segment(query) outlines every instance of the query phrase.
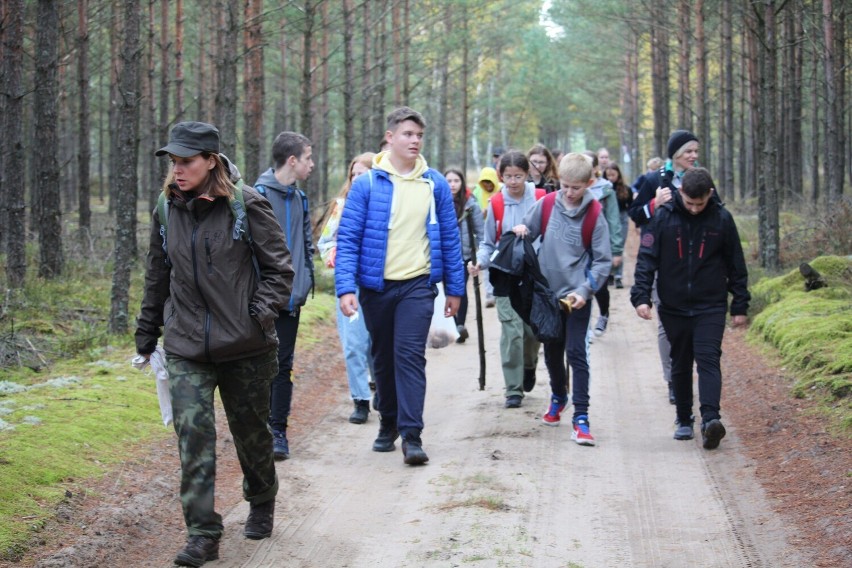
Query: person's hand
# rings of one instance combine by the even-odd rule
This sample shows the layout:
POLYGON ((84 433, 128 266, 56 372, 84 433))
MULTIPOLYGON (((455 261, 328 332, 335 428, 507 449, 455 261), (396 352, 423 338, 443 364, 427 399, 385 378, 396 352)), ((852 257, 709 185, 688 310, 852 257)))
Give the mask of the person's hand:
POLYGON ((481 267, 479 263, 474 264, 472 261, 469 261, 467 267, 468 273, 472 276, 478 276, 481 270, 481 267))
POLYGON ((342 312, 345 316, 349 317, 353 315, 357 312, 359 308, 357 298, 354 293, 348 293, 340 296, 339 300, 339 304, 342 312))
POLYGON ((662 205, 672 200, 672 194, 670 189, 668 188, 659 187, 656 192, 655 203, 655 209, 662 205))
POLYGON ((456 314, 458 310, 460 305, 461 297, 457 296, 446 296, 446 299, 444 311, 444 316, 448 318, 452 317, 456 314))
POLYGON ((572 306, 572 309, 576 310, 584 307, 587 301, 579 294, 575 292, 571 292, 564 298, 571 302, 572 306))
POLYGON ((335 268, 336 252, 336 247, 329 250, 327 258, 325 262, 326 267, 331 268, 335 268))
POLYGON ((652 319, 652 314, 651 307, 647 304, 642 304, 636 307, 636 311, 637 315, 643 319, 650 320, 652 319))
POLYGON ((612 267, 614 268, 618 268, 622 263, 622 256, 618 255, 620 256, 614 256, 612 259, 612 267))
POLYGON ((513 227, 512 232, 519 238, 523 238, 530 232, 525 224, 520 224, 513 227))
POLYGON ((747 322, 747 315, 734 315, 731 319, 731 323, 734 328, 738 327, 745 326, 747 322))

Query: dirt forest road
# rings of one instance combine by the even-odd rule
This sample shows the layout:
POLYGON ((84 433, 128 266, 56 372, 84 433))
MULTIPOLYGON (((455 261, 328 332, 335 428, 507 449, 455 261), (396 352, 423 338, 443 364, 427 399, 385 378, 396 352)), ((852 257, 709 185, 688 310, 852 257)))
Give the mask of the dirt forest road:
POLYGON ((423 439, 430 461, 425 467, 404 466, 400 450, 385 454, 370 451, 378 423, 375 412, 365 427, 347 423, 348 406, 328 414, 294 450, 294 458, 277 466, 283 486, 277 500, 276 525, 272 538, 260 542, 244 540, 241 530, 248 506, 241 502, 226 512, 221 558, 210 567, 335 566, 358 567, 484 566, 604 568, 613 567, 778 567, 806 565, 793 548, 778 517, 771 511, 742 451, 735 425, 728 423, 728 435, 717 451, 703 451, 699 439, 682 443, 672 439, 674 408, 668 404, 656 349, 656 324, 635 317, 626 290, 613 290, 610 330, 590 346, 592 372, 590 421, 598 446, 582 448, 570 440, 571 426, 549 427, 540 422, 550 395, 542 357, 538 365, 538 383, 519 410, 504 410, 498 348, 499 328, 494 309, 485 310, 488 371, 485 391, 477 389, 478 361, 475 334, 466 344, 428 350, 428 388, 423 439))

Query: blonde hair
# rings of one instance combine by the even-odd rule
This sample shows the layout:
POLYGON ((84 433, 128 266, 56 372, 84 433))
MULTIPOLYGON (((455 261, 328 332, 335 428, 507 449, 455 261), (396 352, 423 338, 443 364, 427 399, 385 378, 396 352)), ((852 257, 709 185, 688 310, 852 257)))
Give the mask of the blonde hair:
POLYGON ((372 169, 373 159, 376 154, 372 152, 366 152, 357 156, 351 161, 347 170, 347 174, 338 196, 345 199, 346 198, 354 180, 353 177, 353 172, 355 165, 360 163, 368 169, 372 169))
MULTIPOLYGON (((225 197, 232 198, 236 189, 230 178, 230 173, 228 169, 224 164, 218 154, 203 152, 198 153, 203 159, 213 158, 215 165, 208 173, 208 175, 196 190, 199 195, 205 194, 212 198, 221 197, 225 197)), ((167 199, 171 197, 174 191, 171 187, 175 180, 174 167, 170 167, 169 171, 164 181, 162 188, 167 199)))
POLYGON ((594 170, 591 159, 584 154, 572 152, 565 155, 560 161, 558 171, 560 180, 564 180, 570 182, 588 182, 594 175, 594 170))

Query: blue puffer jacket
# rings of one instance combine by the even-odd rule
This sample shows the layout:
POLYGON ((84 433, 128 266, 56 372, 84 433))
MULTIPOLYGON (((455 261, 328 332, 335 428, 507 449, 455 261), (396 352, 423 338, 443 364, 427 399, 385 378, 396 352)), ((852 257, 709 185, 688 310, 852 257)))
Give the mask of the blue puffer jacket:
MULTIPOLYGON (((392 199, 394 187, 388 173, 376 168, 357 177, 348 193, 338 232, 335 278, 336 292, 338 297, 348 293, 355 293, 358 286, 382 292, 384 288, 384 273, 392 199)), ((430 283, 444 282, 445 294, 449 296, 462 296, 464 292, 464 272, 458 227, 450 190, 448 184, 442 175, 430 167, 423 175, 433 186, 434 212, 428 212, 424 220, 430 245, 430 283)))

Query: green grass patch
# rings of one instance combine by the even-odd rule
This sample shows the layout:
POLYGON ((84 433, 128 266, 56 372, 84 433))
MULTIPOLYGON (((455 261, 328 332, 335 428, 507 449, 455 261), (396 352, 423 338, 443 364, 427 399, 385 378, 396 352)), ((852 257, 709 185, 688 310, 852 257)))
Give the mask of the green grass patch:
POLYGON ((822 409, 848 435, 852 435, 852 257, 829 256, 815 259, 810 265, 820 272, 828 283, 827 287, 809 292, 804 291, 804 280, 797 269, 777 277, 763 280, 751 288, 759 313, 754 317, 749 333, 777 349, 782 360, 797 376, 793 394, 799 397, 819 395, 822 409))

